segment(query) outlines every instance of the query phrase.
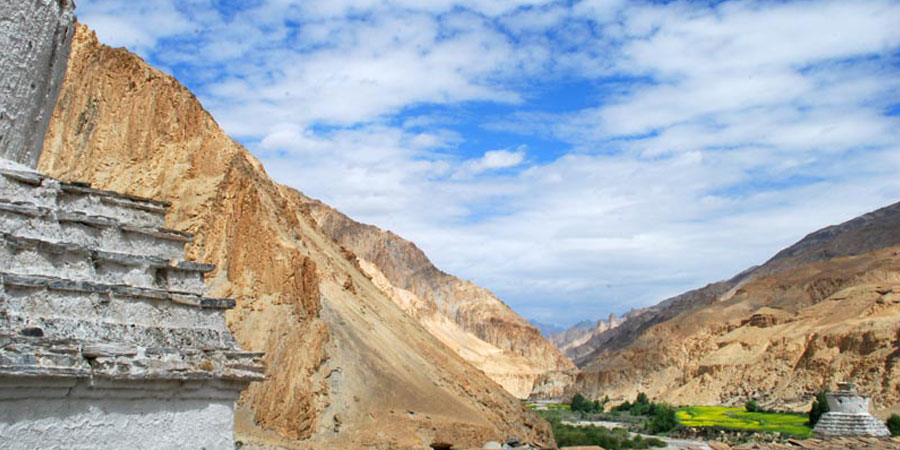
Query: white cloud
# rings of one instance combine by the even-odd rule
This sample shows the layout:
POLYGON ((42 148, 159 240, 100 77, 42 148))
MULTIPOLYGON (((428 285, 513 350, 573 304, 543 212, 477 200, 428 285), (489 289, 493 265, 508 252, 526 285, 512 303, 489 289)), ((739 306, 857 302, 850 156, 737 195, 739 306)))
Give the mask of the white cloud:
POLYGON ((508 169, 517 167, 523 164, 526 156, 525 145, 519 147, 516 151, 502 150, 493 150, 485 152, 481 158, 473 159, 464 162, 461 166, 458 172, 454 174, 453 179, 464 179, 487 172, 503 169, 508 169))
POLYGON ((240 13, 212 10, 206 1, 140 3, 109 0, 81 0, 78 14, 108 42, 129 46, 163 64, 179 68, 223 126, 260 155, 271 175, 360 219, 394 231, 415 241, 444 269, 491 288, 527 317, 564 322, 628 310, 732 274, 763 260, 806 233, 896 201, 900 195, 899 118, 883 113, 900 102, 900 4, 890 1, 725 2, 717 6, 684 2, 661 4, 598 0, 569 3, 534 0, 330 1, 272 0, 242 7, 240 13), (540 89, 573 79, 607 86, 587 107, 558 111, 532 101, 540 89), (510 132, 521 141, 494 145, 479 132, 510 132), (513 111, 472 118, 479 101, 513 111), (559 157, 531 140, 536 136, 558 144, 559 157))
POLYGON ((195 25, 176 8, 177 1, 169 0, 159 0, 152 2, 122 2, 114 0, 78 0, 76 13, 80 22, 88 24, 97 31, 99 39, 107 45, 128 47, 134 50, 148 51, 156 46, 160 39, 167 37, 192 31, 195 25))

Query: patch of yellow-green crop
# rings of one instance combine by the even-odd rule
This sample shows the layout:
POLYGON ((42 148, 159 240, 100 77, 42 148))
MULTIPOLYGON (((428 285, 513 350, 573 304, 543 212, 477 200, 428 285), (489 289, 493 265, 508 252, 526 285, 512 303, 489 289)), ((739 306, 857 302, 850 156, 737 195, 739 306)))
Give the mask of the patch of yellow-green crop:
POLYGON ((740 408, 736 408, 701 406, 693 406, 679 409, 676 414, 678 421, 685 426, 700 427, 707 427, 716 426, 733 429, 786 433, 801 436, 809 436, 813 430, 806 425, 807 417, 803 415, 772 413, 752 413, 740 408))
POLYGON ((571 405, 563 403, 553 403, 547 405, 549 410, 564 410, 568 411, 571 410, 571 405))
POLYGON ((529 402, 530 403, 526 403, 526 407, 532 409, 536 409, 545 408, 548 410, 563 410, 567 411, 571 410, 571 406, 569 404, 561 403, 545 403, 541 404, 529 402))

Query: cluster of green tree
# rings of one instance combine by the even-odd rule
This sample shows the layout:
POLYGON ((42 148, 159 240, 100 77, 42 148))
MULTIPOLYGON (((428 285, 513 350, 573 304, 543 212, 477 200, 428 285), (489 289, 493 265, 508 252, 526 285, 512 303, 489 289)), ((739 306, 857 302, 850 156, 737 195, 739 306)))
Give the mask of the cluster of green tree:
POLYGON ((900 415, 896 414, 893 414, 887 419, 886 424, 891 433, 892 436, 900 436, 900 415))
POLYGON ((646 424, 646 428, 653 434, 665 433, 675 429, 678 425, 675 408, 665 403, 656 403, 653 413, 650 419, 646 424))
POLYGON ((827 391, 821 391, 816 394, 815 399, 812 404, 808 414, 808 425, 811 427, 815 427, 821 416, 830 411, 830 409, 827 403, 826 396, 827 391))
POLYGON ((628 412, 633 416, 646 416, 650 418, 645 422, 645 428, 650 432, 654 434, 663 433, 673 430, 678 426, 676 415, 676 409, 667 404, 651 402, 647 394, 640 392, 633 403, 627 401, 612 408, 613 411, 620 412, 628 412))
POLYGON ((793 414, 793 412, 774 409, 769 409, 759 406, 756 402, 751 400, 745 403, 745 409, 747 412, 756 413, 782 414, 793 414))
POLYGON ((638 435, 632 437, 625 429, 611 429, 594 426, 574 426, 562 424, 557 414, 545 416, 551 426, 557 443, 560 447, 569 446, 596 445, 608 450, 629 449, 648 449, 654 447, 666 447, 666 442, 655 438, 644 438, 638 435))
POLYGON ((596 413, 600 413, 604 411, 606 405, 609 401, 609 397, 606 397, 602 400, 594 400, 592 401, 587 399, 580 394, 575 394, 572 399, 570 404, 571 410, 575 412, 596 413))
POLYGON ((655 404, 649 400, 648 396, 642 392, 638 394, 634 403, 626 401, 612 408, 612 411, 621 412, 628 412, 634 416, 645 416, 652 415, 655 409, 655 404))

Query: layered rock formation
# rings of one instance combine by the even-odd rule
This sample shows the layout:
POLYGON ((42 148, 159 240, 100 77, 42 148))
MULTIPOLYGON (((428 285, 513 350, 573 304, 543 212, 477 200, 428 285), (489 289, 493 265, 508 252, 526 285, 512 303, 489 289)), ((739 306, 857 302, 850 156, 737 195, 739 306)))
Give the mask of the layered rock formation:
POLYGON ((900 408, 900 204, 895 204, 845 223, 815 232, 778 254, 761 267, 753 268, 731 279, 690 292, 635 313, 616 328, 594 336, 579 349, 582 372, 569 392, 580 391, 590 395, 632 399, 641 390, 650 396, 678 404, 737 404, 752 399, 767 407, 805 409, 814 392, 847 378, 857 381, 862 391, 872 394, 874 410, 881 415, 900 408))
POLYGON ((66 81, 46 140, 40 168, 60 178, 84 180, 96 186, 169 201, 173 206, 166 225, 192 232, 196 237, 187 250, 191 258, 216 263, 218 268, 206 277, 214 295, 235 297, 238 305, 227 316, 228 324, 242 347, 266 354, 267 380, 245 391, 238 405, 236 433, 244 443, 275 444, 290 448, 427 448, 431 443, 442 442, 466 448, 515 435, 527 441, 553 444, 548 426, 478 370, 449 349, 394 303, 360 268, 360 262, 321 231, 309 211, 309 200, 294 190, 270 181, 259 162, 222 132, 193 95, 173 79, 152 68, 126 50, 103 47, 86 28, 80 27, 75 37, 66 81))
POLYGON ((318 201, 308 202, 311 214, 322 231, 354 254, 364 272, 371 277, 377 286, 435 336, 518 398, 527 398, 531 393, 536 380, 543 375, 571 370, 575 367, 559 350, 545 340, 538 329, 514 312, 490 291, 441 271, 432 264, 424 253, 413 244, 390 232, 356 222, 338 211, 318 201))

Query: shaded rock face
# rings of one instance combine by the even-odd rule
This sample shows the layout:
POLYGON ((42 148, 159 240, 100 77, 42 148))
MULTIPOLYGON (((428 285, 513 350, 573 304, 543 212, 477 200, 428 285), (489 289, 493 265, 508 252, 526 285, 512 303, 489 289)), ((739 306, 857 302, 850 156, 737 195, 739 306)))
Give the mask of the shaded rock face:
POLYGON ((318 201, 310 200, 308 204, 312 216, 323 232, 351 251, 360 262, 362 268, 390 298, 421 323, 435 336, 519 399, 529 397, 538 378, 546 374, 574 369, 574 365, 543 337, 538 329, 513 311, 491 292, 476 285, 440 271, 415 244, 376 227, 356 222, 338 211, 318 201))
POLYGON ((74 30, 74 3, 69 0, 54 0, 32 1, 8 0, 0 3, 0 62, 0 72, 3 76, 0 86, 0 159, 6 159, 32 168, 36 167, 42 146, 42 140, 52 114, 66 69, 70 45, 74 30))
POLYGON ((445 442, 460 447, 474 447, 486 441, 515 436, 549 445, 553 443, 548 425, 434 337, 386 296, 359 267, 359 262, 320 231, 309 212, 308 200, 300 193, 270 181, 259 162, 226 135, 187 89, 125 50, 103 47, 86 27, 79 27, 74 40, 67 77, 45 143, 40 169, 63 179, 85 180, 99 187, 165 200, 173 203, 166 226, 189 231, 196 237, 186 250, 191 258, 216 263, 217 269, 206 276, 212 295, 235 297, 237 305, 227 316, 227 323, 241 347, 265 354, 267 380, 244 391, 236 409, 236 438, 244 443, 299 448, 426 448, 431 442, 445 442))
POLYGON ((762 266, 635 313, 616 328, 592 337, 580 350, 584 356, 575 357, 582 371, 569 392, 579 391, 597 397, 608 395, 615 400, 633 399, 638 392, 678 404, 719 404, 738 405, 753 399, 767 407, 806 409, 816 391, 843 379, 855 379, 863 391, 871 393, 874 410, 882 414, 900 409, 900 240, 900 204, 895 204, 847 222, 809 235, 762 266))

